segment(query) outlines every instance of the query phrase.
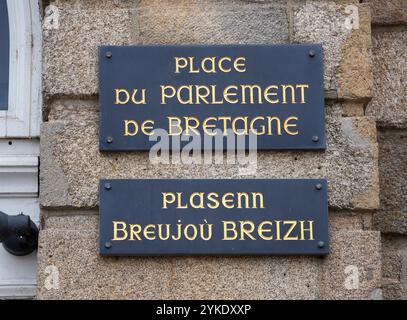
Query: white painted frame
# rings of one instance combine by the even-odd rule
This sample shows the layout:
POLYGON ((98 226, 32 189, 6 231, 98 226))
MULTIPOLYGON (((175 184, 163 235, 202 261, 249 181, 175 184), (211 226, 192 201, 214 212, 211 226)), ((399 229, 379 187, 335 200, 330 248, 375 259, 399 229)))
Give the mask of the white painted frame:
POLYGON ((39 137, 41 116, 41 68, 41 32, 40 5, 38 0, 7 0, 10 38, 9 86, 8 110, 4 110, 0 111, 0 138, 27 137, 39 137))
MULTIPOLYGON (((39 206, 38 189, 39 139, 0 139, 0 210, 11 215, 15 215, 21 212, 28 214, 35 223, 39 226, 39 206)), ((27 256, 22 257, 18 257, 8 254, 0 244, 0 299, 15 298, 32 298, 36 295, 37 273, 37 252, 34 252, 27 256)))

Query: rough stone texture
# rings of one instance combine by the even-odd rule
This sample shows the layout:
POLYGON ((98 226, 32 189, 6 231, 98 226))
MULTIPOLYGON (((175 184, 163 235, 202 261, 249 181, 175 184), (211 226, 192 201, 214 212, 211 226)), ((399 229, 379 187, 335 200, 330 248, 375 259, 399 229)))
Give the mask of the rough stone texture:
POLYGON ((383 234, 382 237, 382 277, 388 279, 392 279, 396 281, 400 281, 400 272, 402 264, 401 258, 398 252, 396 244, 397 240, 396 236, 383 234))
POLYGON ((47 219, 46 228, 40 232, 38 277, 38 299, 209 299, 316 299, 318 292, 318 279, 319 259, 310 257, 168 257, 142 258, 138 257, 122 258, 106 258, 98 255, 98 244, 97 217, 53 217, 47 219), (45 283, 48 273, 46 267, 51 265, 58 268, 59 276, 59 289, 47 290, 45 283))
POLYGON ((399 281, 394 281, 391 279, 383 279, 382 284, 383 301, 384 300, 400 300, 401 298, 403 289, 399 281))
MULTIPOLYGON (((332 208, 358 208, 369 209, 378 207, 378 181, 376 132, 374 122, 370 117, 359 117, 341 118, 342 111, 339 105, 328 107, 327 124, 328 151, 288 152, 259 152, 257 156, 257 172, 249 176, 242 173, 240 164, 160 164, 152 163, 147 152, 115 153, 101 153, 98 149, 98 131, 96 105, 93 112, 79 104, 77 109, 68 116, 64 112, 61 119, 42 124, 41 155, 40 198, 42 207, 96 207, 98 203, 98 178, 251 178, 316 178, 327 177, 329 185, 329 203, 332 208)), ((56 108, 60 108, 60 103, 67 105, 70 101, 56 102, 56 108)), ((50 118, 55 119, 56 115, 51 109, 50 118)))
POLYGON ((117 8, 121 9, 125 9, 133 7, 139 0, 50 0, 50 4, 60 8, 79 10, 104 10, 117 9, 117 8))
POLYGON ((367 7, 363 5, 358 5, 354 7, 357 8, 359 17, 359 27, 351 23, 350 14, 346 12, 346 5, 338 5, 333 1, 307 1, 294 5, 293 14, 292 40, 297 43, 322 43, 324 50, 324 64, 325 72, 324 76, 325 84, 325 90, 337 92, 336 96, 339 98, 365 100, 372 96, 372 80, 370 46, 370 17, 367 7))
POLYGON ((383 132, 379 132, 378 136, 379 146, 379 159, 380 189, 380 209, 374 215, 374 224, 377 229, 387 233, 394 233, 407 234, 407 132, 403 130, 390 130, 383 132))
POLYGON ((347 40, 342 47, 341 52, 341 59, 338 67, 336 71, 338 80, 338 98, 343 99, 347 99, 362 100, 365 104, 369 101, 373 94, 373 77, 371 63, 371 37, 370 16, 369 7, 360 5, 358 7, 359 26, 354 28, 347 40))
POLYGON ((385 299, 407 299, 407 239, 405 236, 387 235, 382 235, 382 266, 383 288, 383 295, 385 299))
POLYGON ((377 122, 380 127, 390 127, 407 128, 407 30, 400 32, 381 32, 373 35, 374 94, 374 97, 367 107, 366 114, 375 116, 377 122))
MULTIPOLYGON (((401 210, 404 198, 394 200, 390 194, 399 193, 405 196, 402 182, 407 171, 394 168, 405 158, 405 145, 396 145, 397 138, 386 136, 384 146, 394 146, 395 151, 382 149, 381 154, 385 164, 380 174, 397 181, 395 186, 385 186, 389 201, 372 217, 372 210, 379 207, 378 150, 374 118, 364 116, 363 109, 373 90, 370 48, 370 18, 366 5, 360 5, 358 0, 314 1, 292 0, 261 1, 217 0, 58 0, 50 2, 57 9, 44 18, 43 43, 44 68, 43 83, 47 122, 42 124, 40 190, 42 226, 38 255, 38 298, 45 299, 332 299, 377 299, 382 297, 381 284, 384 298, 406 296, 407 262, 406 238, 386 241, 382 258, 379 232, 370 230, 375 227, 390 232, 405 232, 405 216, 401 210), (105 44, 151 44, 288 43, 322 43, 324 47, 326 97, 346 101, 327 106, 328 151, 258 152, 257 172, 246 176, 240 164, 195 165, 155 164, 150 161, 148 152, 102 153, 98 151, 97 68, 97 46, 105 44), (329 204, 331 209, 329 226, 331 253, 327 258, 299 257, 117 257, 105 258, 98 256, 98 178, 192 178, 327 178, 329 185, 329 204), (360 284, 357 289, 346 289, 346 268, 350 265, 358 267, 360 284), (359 11, 359 28, 346 28, 349 15, 346 11, 347 4, 356 4, 359 11), (58 267, 60 288, 47 290, 48 266, 58 267), (46 24, 53 18, 57 24, 46 24), (381 283, 381 271, 386 277, 381 283)), ((391 35, 375 35, 375 88, 378 95, 367 109, 381 123, 402 128, 406 120, 405 91, 405 56, 401 48, 406 43, 404 32, 401 39, 391 35), (388 88, 396 90, 395 96, 388 97, 388 88)))
MULTIPOLYGON (((295 299, 340 298, 372 298, 379 285, 378 281, 380 268, 378 233, 353 229, 341 229, 341 223, 330 221, 332 227, 331 238, 331 248, 332 252, 328 258, 298 257, 165 257, 146 258, 134 257, 99 257, 98 252, 98 219, 96 211, 90 211, 80 216, 81 211, 76 211, 77 216, 54 216, 61 211, 53 212, 45 212, 48 217, 40 234, 38 276, 38 299, 84 299, 88 298, 101 299, 295 299), (343 288, 344 267, 349 263, 358 266, 361 272, 359 289, 347 290, 343 288), (54 266, 58 268, 59 276, 59 288, 48 290, 45 284, 49 273, 47 266, 54 266)), ((341 212, 332 215, 342 216, 341 212)))
POLYGON ((115 45, 131 44, 135 30, 133 25, 132 8, 137 1, 87 1, 60 1, 52 2, 52 11, 44 18, 43 29, 43 89, 45 98, 55 95, 60 96, 78 96, 93 95, 97 93, 97 46, 106 44, 115 45))
POLYGON ((331 249, 331 253, 323 262, 320 281, 320 297, 323 299, 381 299, 381 289, 380 291, 381 280, 380 233, 375 231, 349 230, 339 230, 330 233, 331 249), (353 286, 353 282, 349 281, 349 276, 355 275, 357 271, 359 280, 358 286, 353 286))
POLYGON ((140 31, 140 40, 142 44, 257 44, 284 43, 288 42, 289 31, 286 5, 287 1, 283 0, 271 1, 246 1, 232 0, 228 1, 208 0, 183 0, 179 1, 169 0, 141 0, 137 6, 138 20, 140 31))
POLYGON ((372 12, 372 24, 377 25, 386 25, 403 24, 407 24, 407 1, 403 0, 365 0, 363 1, 369 4, 372 12))
POLYGON ((360 116, 364 116, 364 103, 362 102, 355 102, 351 100, 350 101, 346 101, 343 105, 343 116, 345 117, 360 116))
POLYGON ((345 11, 346 5, 355 1, 306 1, 296 1, 287 6, 287 0, 268 1, 214 0, 158 0, 96 1, 92 0, 74 1, 59 0, 51 3, 56 9, 44 21, 58 21, 57 26, 44 23, 43 37, 44 41, 44 94, 46 98, 59 97, 90 96, 98 94, 97 75, 97 46, 105 44, 119 45, 130 44, 264 44, 287 43, 291 40, 297 43, 323 43, 325 52, 325 87, 327 96, 351 99, 364 99, 371 96, 370 44, 370 22, 365 5, 358 5, 360 16, 360 29, 347 28, 345 22, 349 15, 345 11), (294 13, 290 15, 291 5, 294 6, 294 13), (293 27, 288 23, 292 15, 293 27))
POLYGON ((334 212, 330 214, 329 219, 329 233, 339 230, 369 230, 370 228, 371 213, 367 212, 340 211, 342 212, 334 212))
POLYGON ((97 63, 97 46, 107 44, 114 45, 137 44, 189 44, 268 43, 288 43, 289 29, 285 0, 259 2, 202 0, 182 1, 167 0, 129 1, 97 1, 91 0, 74 2, 62 0, 53 3, 59 16, 59 28, 51 28, 45 23, 43 32, 44 46, 43 60, 44 68, 44 93, 46 98, 54 96, 85 96, 98 94, 97 63))

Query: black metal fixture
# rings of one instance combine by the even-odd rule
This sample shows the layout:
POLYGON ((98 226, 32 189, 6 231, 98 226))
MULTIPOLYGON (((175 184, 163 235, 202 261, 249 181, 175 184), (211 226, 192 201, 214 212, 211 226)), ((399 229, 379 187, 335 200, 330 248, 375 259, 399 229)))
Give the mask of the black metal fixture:
POLYGON ((11 254, 18 256, 24 256, 29 254, 36 250, 38 245, 38 229, 34 222, 30 218, 29 216, 22 214, 12 216, 0 211, 0 241, 3 245, 4 249, 11 254))

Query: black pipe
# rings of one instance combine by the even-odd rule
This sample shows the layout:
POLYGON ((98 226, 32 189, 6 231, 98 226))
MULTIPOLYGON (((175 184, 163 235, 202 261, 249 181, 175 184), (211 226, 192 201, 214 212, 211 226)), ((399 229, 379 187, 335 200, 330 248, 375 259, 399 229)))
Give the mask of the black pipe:
POLYGON ((28 255, 38 248, 38 228, 28 215, 21 214, 12 216, 0 211, 0 242, 2 242, 5 250, 14 255, 19 256, 28 255))

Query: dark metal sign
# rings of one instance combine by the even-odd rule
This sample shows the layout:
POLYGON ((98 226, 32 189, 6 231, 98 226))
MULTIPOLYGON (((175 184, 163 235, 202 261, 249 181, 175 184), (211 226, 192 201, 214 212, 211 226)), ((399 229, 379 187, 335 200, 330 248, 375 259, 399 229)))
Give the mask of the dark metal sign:
MULTIPOLYGON (((181 147, 191 142, 193 138, 200 139, 200 145, 206 149, 225 149, 229 138, 244 137, 244 149, 250 149, 249 136, 257 138, 257 149, 325 149, 323 73, 323 54, 321 45, 223 45, 219 46, 104 46, 99 48, 100 149, 108 151, 149 150, 165 134, 170 140, 182 138, 181 147), (211 141, 220 139, 221 144, 204 144, 204 137, 211 141)), ((161 149, 167 149, 163 143, 161 149)))
POLYGON ((268 180, 262 179, 236 180, 203 180, 199 179, 177 180, 100 180, 100 254, 105 255, 218 255, 280 254, 323 255, 329 253, 328 236, 327 182, 323 179, 268 180))

